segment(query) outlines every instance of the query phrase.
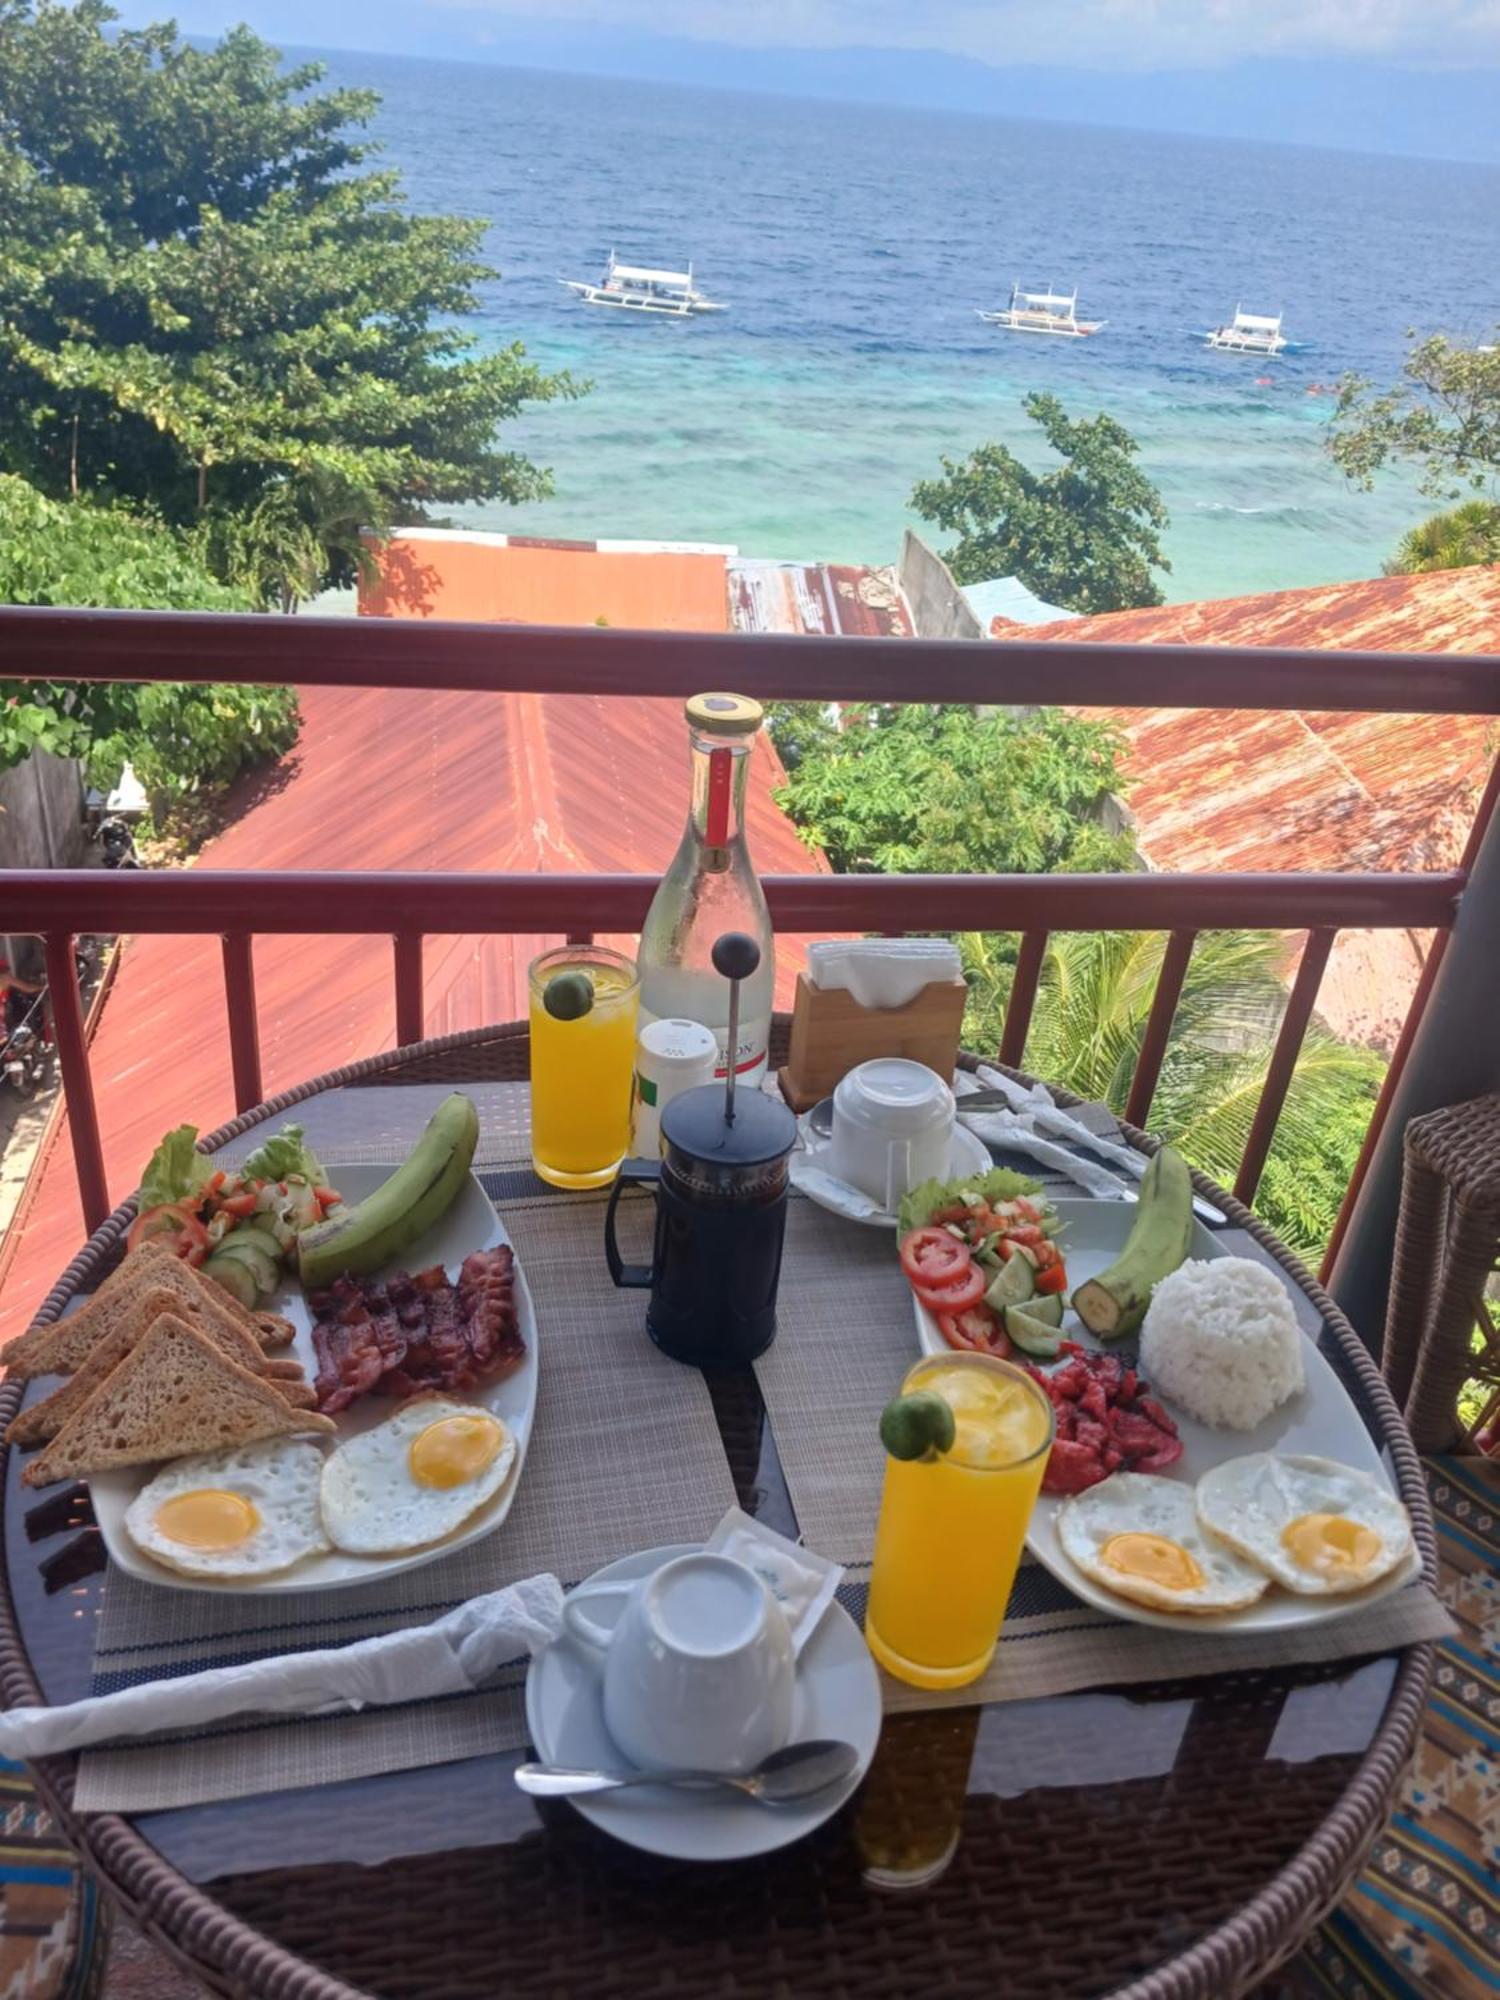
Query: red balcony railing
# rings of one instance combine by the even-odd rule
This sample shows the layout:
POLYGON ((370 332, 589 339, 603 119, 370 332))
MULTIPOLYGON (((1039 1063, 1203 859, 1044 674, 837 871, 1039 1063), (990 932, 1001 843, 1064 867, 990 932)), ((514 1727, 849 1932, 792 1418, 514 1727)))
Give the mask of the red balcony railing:
MULTIPOLYGON (((686 694, 725 684, 761 699, 1004 702, 1108 706, 1500 714, 1500 660, 1473 657, 1010 642, 978 644, 633 632, 371 620, 235 617, 0 608, 0 657, 5 675, 62 680, 243 681, 630 696, 686 694)), ((1022 943, 999 1051, 1003 1061, 1021 1062, 1049 932, 1112 929, 1166 930, 1170 938, 1127 1102, 1132 1121, 1147 1120, 1184 977, 1198 932, 1234 926, 1307 934, 1234 1190, 1253 1200, 1334 939, 1342 928, 1434 931, 1437 940, 1373 1120, 1370 1150, 1407 1054, 1498 790, 1496 766, 1460 868, 1442 873, 938 877, 796 876, 766 882, 773 920, 782 932, 1019 931, 1022 943)), ((219 934, 223 941, 227 1019, 236 1099, 242 1109, 262 1096, 251 940, 256 933, 372 933, 392 938, 396 1039, 421 1038, 423 937, 486 932, 573 936, 638 928, 655 885, 646 877, 230 873, 199 869, 158 873, 0 872, 0 931, 43 934, 84 1215, 94 1228, 110 1206, 70 945, 75 934, 102 931, 219 934)))

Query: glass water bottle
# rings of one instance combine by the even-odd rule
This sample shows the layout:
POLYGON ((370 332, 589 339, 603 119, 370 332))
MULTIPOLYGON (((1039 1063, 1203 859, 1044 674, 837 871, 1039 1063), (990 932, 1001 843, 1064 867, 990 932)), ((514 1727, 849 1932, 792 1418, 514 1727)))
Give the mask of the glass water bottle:
POLYGON ((692 750, 692 800, 682 840, 650 906, 640 940, 640 1027, 656 1019, 682 1018, 699 1022, 713 1030, 718 1040, 717 1074, 727 1075, 728 983, 714 970, 711 955, 715 941, 728 931, 747 933, 760 947, 760 963, 754 975, 743 982, 734 1066, 741 1083, 758 1084, 766 1066, 774 986, 774 947, 768 909, 747 849, 743 818, 752 745, 764 718, 760 704, 742 697, 718 693, 695 696, 685 704, 692 750))

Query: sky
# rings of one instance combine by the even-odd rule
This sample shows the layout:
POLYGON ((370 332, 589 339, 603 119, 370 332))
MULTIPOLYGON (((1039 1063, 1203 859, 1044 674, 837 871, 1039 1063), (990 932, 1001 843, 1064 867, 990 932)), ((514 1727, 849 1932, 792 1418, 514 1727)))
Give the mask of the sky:
POLYGON ((127 20, 139 22, 170 11, 188 32, 216 34, 239 20, 282 44, 495 62, 673 82, 1026 115, 1228 136, 1255 136, 1482 160, 1500 160, 1500 0, 358 0, 177 0, 175 5, 122 0, 127 20))

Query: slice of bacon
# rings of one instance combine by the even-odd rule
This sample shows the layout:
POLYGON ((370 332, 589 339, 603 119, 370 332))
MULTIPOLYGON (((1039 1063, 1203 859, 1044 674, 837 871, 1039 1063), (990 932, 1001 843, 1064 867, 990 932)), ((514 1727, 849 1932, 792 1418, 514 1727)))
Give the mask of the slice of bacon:
POLYGON ((466 1257, 454 1282, 439 1265, 415 1274, 396 1270, 383 1280, 362 1282, 346 1275, 308 1301, 314 1315, 313 1339, 318 1366, 315 1390, 322 1413, 335 1414, 366 1393, 396 1399, 437 1392, 469 1392, 512 1373, 526 1357, 516 1308, 514 1256, 504 1244, 466 1257))

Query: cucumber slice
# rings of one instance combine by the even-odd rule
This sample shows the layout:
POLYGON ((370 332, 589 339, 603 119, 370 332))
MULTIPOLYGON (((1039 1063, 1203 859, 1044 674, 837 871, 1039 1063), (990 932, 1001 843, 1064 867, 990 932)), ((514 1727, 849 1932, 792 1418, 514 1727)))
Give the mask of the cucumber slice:
POLYGON ((986 1292, 986 1303, 999 1314, 1009 1306, 1024 1305, 1035 1294, 1035 1275, 1030 1263, 1020 1255, 1012 1254, 986 1292))
POLYGON ((269 1254, 260 1241, 240 1232, 236 1232, 221 1243, 215 1254, 215 1260, 230 1259, 240 1262, 248 1269, 259 1292, 268 1294, 276 1290, 280 1282, 280 1266, 278 1260, 269 1254))
POLYGON ((281 1256, 281 1246, 269 1223, 257 1217, 253 1217, 240 1222, 223 1242, 246 1242, 258 1244, 266 1254, 279 1264, 281 1256))
POLYGON ((1057 1328, 1062 1325, 1065 1308, 1065 1302, 1062 1294, 1038 1294, 1025 1303, 1024 1309, 1028 1316, 1050 1327, 1057 1328))
POLYGON ((1035 1358, 1048 1359, 1057 1358, 1063 1337, 1060 1328, 1055 1328, 1038 1319, 1027 1309, 1011 1306, 1005 1309, 1003 1316, 1006 1333, 1018 1348, 1035 1358))
POLYGON ((244 1260, 217 1252, 201 1266, 203 1276, 214 1281, 247 1309, 254 1309, 258 1301, 259 1291, 255 1274, 244 1260))

